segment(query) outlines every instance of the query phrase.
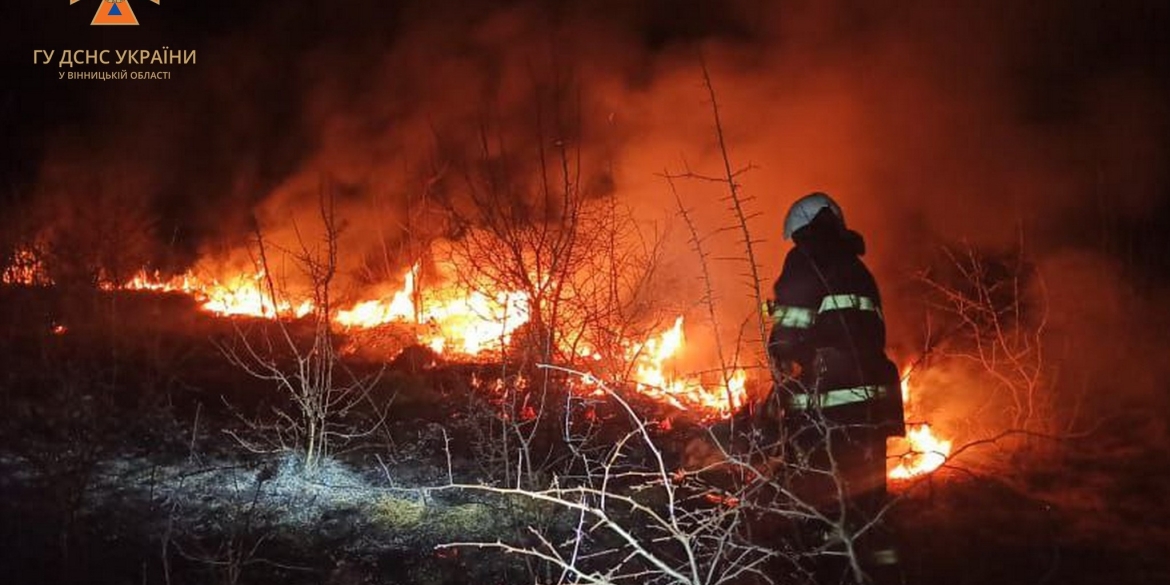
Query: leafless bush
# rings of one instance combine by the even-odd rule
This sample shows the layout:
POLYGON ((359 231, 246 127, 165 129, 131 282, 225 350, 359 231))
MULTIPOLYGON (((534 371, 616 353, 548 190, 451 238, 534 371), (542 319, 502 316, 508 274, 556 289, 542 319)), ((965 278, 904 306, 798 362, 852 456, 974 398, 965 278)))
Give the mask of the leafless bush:
MULTIPOLYGON (((657 261, 657 242, 644 239, 626 210, 609 197, 597 201, 572 203, 580 206, 571 216, 533 227, 527 234, 542 242, 547 236, 535 234, 548 230, 565 239, 564 256, 541 267, 545 253, 527 246, 525 238, 478 233, 464 240, 457 249, 457 265, 475 265, 504 257, 505 270, 517 275, 526 271, 544 276, 520 285, 529 299, 529 322, 518 331, 512 345, 514 351, 500 371, 501 395, 499 405, 501 440, 513 450, 507 484, 516 485, 519 477, 534 478, 550 463, 549 456, 532 452, 538 434, 564 422, 548 418, 571 407, 555 403, 565 392, 564 381, 531 366, 538 363, 575 364, 587 362, 593 374, 612 380, 628 380, 635 356, 630 351, 632 344, 648 335, 653 300, 648 297, 657 261), (516 253, 499 254, 501 244, 516 253)), ((476 268, 470 270, 491 287, 505 287, 516 284, 501 272, 483 272, 476 268)), ((551 259, 559 253, 548 250, 551 259)))
POLYGON ((602 354, 622 356, 621 346, 632 324, 644 322, 650 304, 647 296, 660 252, 658 234, 649 234, 614 196, 611 171, 582 151, 581 88, 558 72, 549 86, 534 81, 531 105, 535 133, 519 139, 494 126, 486 113, 473 151, 452 155, 443 164, 442 186, 430 201, 445 210, 449 227, 450 258, 466 288, 493 296, 504 291, 524 296, 527 322, 514 336, 513 347, 518 358, 529 366, 536 363, 574 363, 583 355, 602 354))
MULTIPOLYGON (((496 299, 502 293, 523 299, 523 323, 502 346, 500 365, 484 395, 492 395, 489 420, 479 415, 479 451, 498 464, 492 476, 508 486, 537 486, 568 462, 549 453, 550 440, 563 433, 571 405, 561 402, 565 385, 535 364, 575 365, 587 362, 591 372, 613 381, 628 378, 633 358, 629 348, 650 333, 658 300, 651 296, 661 251, 661 236, 637 222, 632 211, 614 197, 610 174, 583 152, 580 87, 557 71, 549 84, 534 79, 531 104, 534 134, 518 138, 495 125, 486 106, 475 146, 464 153, 437 149, 436 173, 419 203, 444 210, 448 228, 446 252, 462 288, 496 299)), ((420 211, 407 217, 425 217, 420 211)))
MULTIPOLYGON (((939 265, 920 274, 919 279, 927 287, 928 323, 941 330, 933 340, 928 332, 927 353, 934 353, 935 365, 944 366, 946 361, 974 367, 980 388, 967 388, 965 401, 976 395, 979 399, 968 407, 977 436, 985 436, 1006 429, 1045 434, 1058 433, 1060 415, 1053 387, 1055 368, 1045 360, 1046 327, 1048 322, 1047 296, 1042 275, 1027 260, 1022 244, 1017 249, 1002 253, 991 253, 968 246, 944 248, 939 265)), ((1075 408, 1069 411, 1075 417, 1075 408)))
POLYGON ((739 507, 726 505, 730 498, 686 479, 686 475, 668 468, 662 452, 651 438, 649 427, 622 398, 611 393, 629 416, 632 428, 619 440, 593 457, 580 452, 581 473, 554 477, 545 487, 526 489, 477 485, 455 484, 445 487, 525 498, 548 504, 573 517, 570 524, 557 530, 533 530, 517 543, 462 542, 441 546, 491 548, 528 557, 551 568, 552 583, 612 583, 626 581, 649 583, 724 583, 749 574, 759 574, 764 563, 773 556, 770 551, 745 541, 739 507), (639 463, 643 455, 649 455, 645 467, 639 463), (714 503, 706 496, 716 496, 722 504, 714 503))
MULTIPOLYGON (((288 291, 274 276, 267 246, 260 228, 256 230, 256 269, 263 277, 264 287, 274 315, 272 320, 261 325, 258 334, 237 326, 235 337, 219 345, 227 360, 255 378, 274 384, 281 395, 291 401, 291 408, 279 406, 273 409, 276 420, 267 423, 249 422, 254 430, 259 430, 269 444, 282 450, 294 446, 303 454, 305 474, 312 474, 338 443, 373 432, 382 421, 390 405, 375 408, 376 420, 360 429, 351 419, 361 404, 369 404, 369 392, 380 378, 381 372, 370 375, 358 375, 343 364, 336 349, 337 337, 333 330, 334 302, 332 297, 338 262, 337 245, 340 229, 335 213, 333 193, 324 186, 319 198, 319 212, 323 233, 319 241, 313 242, 298 234, 298 250, 279 250, 287 255, 309 283, 311 309, 303 319, 295 321, 288 308, 296 305, 288 291)), ((249 448, 260 449, 255 442, 236 434, 236 438, 249 448)))

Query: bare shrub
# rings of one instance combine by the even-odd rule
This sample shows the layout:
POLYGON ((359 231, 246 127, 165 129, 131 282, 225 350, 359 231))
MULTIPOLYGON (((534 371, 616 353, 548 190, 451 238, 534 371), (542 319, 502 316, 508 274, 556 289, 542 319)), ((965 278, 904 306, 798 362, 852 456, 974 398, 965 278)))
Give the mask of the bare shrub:
POLYGON ((1027 259, 1022 243, 1016 249, 997 253, 966 246, 943 248, 940 260, 934 267, 921 273, 918 278, 926 287, 927 321, 933 330, 927 334, 927 354, 938 369, 967 369, 976 382, 953 399, 967 411, 972 437, 987 437, 1006 430, 1021 431, 1025 434, 1055 434, 1061 428, 1060 415, 1053 386, 1056 370, 1045 359, 1046 328, 1048 321, 1048 303, 1043 277, 1027 259))
POLYGON ((660 252, 658 234, 649 233, 615 197, 611 170, 593 153, 584 152, 586 127, 582 120, 582 90, 578 82, 558 69, 533 82, 530 101, 524 102, 531 114, 531 134, 516 136, 496 121, 490 105, 485 105, 475 144, 463 150, 449 146, 435 150, 443 171, 425 201, 444 210, 447 220, 450 259, 464 288, 494 296, 502 291, 523 296, 527 322, 514 337, 511 350, 523 363, 573 363, 586 354, 622 355, 620 347, 633 323, 645 322, 650 305, 647 294, 660 252))
POLYGON ((543 487, 527 489, 479 485, 453 484, 445 487, 534 500, 556 507, 562 522, 541 530, 535 528, 514 543, 458 542, 441 546, 489 548, 521 555, 544 565, 555 582, 612 583, 631 580, 648 583, 724 583, 748 574, 759 574, 763 565, 774 554, 745 540, 741 507, 727 504, 735 501, 735 494, 725 494, 669 468, 665 457, 651 437, 651 427, 617 394, 609 393, 628 415, 629 428, 619 440, 597 450, 577 450, 580 473, 556 476, 543 487))
MULTIPOLYGON (((268 422, 248 421, 270 446, 282 450, 295 447, 303 456, 304 472, 310 476, 338 444, 373 432, 384 419, 390 405, 374 408, 377 418, 362 429, 352 420, 360 405, 370 403, 368 394, 381 377, 381 371, 361 376, 343 364, 337 350, 338 339, 333 329, 334 303, 333 294, 334 280, 337 275, 339 225, 335 213, 333 192, 326 185, 319 195, 319 215, 323 232, 319 241, 309 241, 297 231, 299 249, 281 251, 309 283, 310 298, 298 302, 275 276, 264 236, 256 227, 256 273, 261 274, 274 319, 248 331, 236 323, 236 335, 226 342, 220 342, 220 348, 228 361, 255 378, 274 384, 281 395, 290 401, 291 407, 279 406, 272 408, 276 419, 268 422), (306 301, 312 306, 303 318, 294 320, 291 310, 306 301)), ((251 449, 263 449, 254 442, 236 434, 236 438, 251 449)))

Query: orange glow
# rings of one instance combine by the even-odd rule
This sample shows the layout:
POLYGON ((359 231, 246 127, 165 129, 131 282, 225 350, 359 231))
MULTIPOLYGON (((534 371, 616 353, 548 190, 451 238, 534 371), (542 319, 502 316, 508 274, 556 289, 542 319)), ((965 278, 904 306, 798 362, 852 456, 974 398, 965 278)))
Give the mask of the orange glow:
MULTIPOLYGON (((925 423, 908 424, 906 437, 896 439, 890 443, 898 454, 898 463, 889 473, 889 478, 903 480, 931 473, 943 465, 951 453, 952 441, 937 438, 929 424, 925 423)), ((910 418, 912 410, 910 383, 910 371, 904 371, 902 378, 901 387, 906 416, 910 418)))
POLYGON ((468 356, 476 356, 485 352, 501 350, 510 340, 514 331, 529 320, 528 296, 518 292, 498 292, 490 295, 478 290, 468 291, 456 286, 445 286, 429 289, 416 296, 416 282, 419 266, 415 265, 404 276, 404 284, 402 288, 382 298, 358 302, 350 308, 339 311, 334 320, 343 327, 362 329, 397 323, 426 325, 430 331, 419 334, 419 342, 429 347, 437 353, 452 353, 468 356), (419 299, 420 306, 415 306, 415 298, 419 299))
POLYGON ((245 316, 269 318, 279 315, 300 318, 313 311, 313 302, 306 300, 294 304, 284 299, 274 303, 270 294, 266 291, 265 274, 261 271, 251 274, 236 274, 221 281, 217 279, 204 280, 190 273, 164 280, 156 273, 152 275, 141 270, 132 280, 120 287, 127 290, 145 290, 159 292, 175 292, 190 295, 199 302, 203 310, 222 316, 245 316))
POLYGON ((685 346, 685 337, 683 331, 683 316, 678 316, 671 328, 631 348, 630 352, 634 365, 633 376, 638 392, 681 409, 700 413, 706 418, 729 416, 743 404, 746 396, 746 371, 736 368, 728 378, 726 385, 704 385, 697 377, 677 375, 671 368, 671 364, 680 356, 685 346))
POLYGON ((14 252, 12 261, 0 274, 0 283, 11 285, 38 286, 48 286, 53 284, 39 255, 33 250, 26 248, 19 248, 14 252))
MULTIPOLYGON (((403 273, 401 287, 358 301, 336 311, 332 318, 338 327, 350 330, 370 329, 393 324, 409 325, 417 342, 440 354, 468 358, 482 358, 503 351, 517 330, 531 319, 529 297, 523 292, 492 289, 488 286, 461 282, 452 276, 459 273, 453 266, 439 265, 439 272, 446 275, 425 287, 420 284, 418 263, 403 273)), ((688 412, 704 420, 728 417, 746 402, 747 373, 739 367, 722 372, 719 380, 704 379, 680 370, 686 351, 683 316, 676 317, 670 327, 639 340, 627 341, 622 357, 629 365, 631 387, 638 393, 688 412)), ((292 301, 280 298, 273 300, 264 271, 189 271, 169 278, 142 270, 124 284, 107 283, 101 288, 184 294, 192 297, 203 311, 222 317, 240 316, 271 319, 302 318, 315 309, 312 300, 292 301), (207 272, 220 276, 202 276, 207 272)), ((563 349, 589 362, 600 362, 604 358, 585 340, 577 339, 563 349)), ((577 389, 582 392, 600 392, 595 380, 577 389)))

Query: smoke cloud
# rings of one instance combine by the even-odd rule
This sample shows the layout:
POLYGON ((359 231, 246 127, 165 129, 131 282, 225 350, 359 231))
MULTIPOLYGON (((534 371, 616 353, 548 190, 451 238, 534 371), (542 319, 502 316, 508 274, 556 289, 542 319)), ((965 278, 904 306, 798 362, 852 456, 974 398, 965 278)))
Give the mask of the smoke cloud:
MULTIPOLYGON (((459 166, 479 159, 485 139, 513 150, 514 174, 535 180, 538 146, 558 141, 580 150, 582 182, 600 196, 614 196, 670 237, 669 274, 680 286, 679 305, 692 307, 702 291, 673 197, 660 173, 689 171, 718 176, 723 168, 700 64, 705 62, 714 83, 726 142, 734 168, 753 167, 738 178, 749 201, 766 292, 786 250, 779 227, 790 201, 817 189, 838 197, 850 225, 867 236, 873 266, 886 292, 894 343, 909 351, 918 341, 920 322, 907 283, 943 243, 965 242, 992 249, 1011 248, 1022 238, 1046 273, 1050 293, 1069 321, 1061 324, 1079 355, 1100 349, 1097 326, 1070 317, 1097 301, 1112 303, 1131 293, 1127 278, 1148 266, 1132 259, 1127 267, 1103 241, 1158 212, 1166 190, 1169 119, 1163 36, 1170 9, 1150 3, 1122 2, 1103 9, 1090 2, 931 2, 923 0, 864 5, 853 2, 669 1, 537 2, 431 2, 269 3, 236 26, 210 34, 189 77, 130 98, 130 88, 104 88, 94 99, 133 99, 133 119, 94 113, 75 126, 50 128, 39 183, 84 206, 95 182, 107 181, 108 153, 137 152, 130 201, 147 201, 159 218, 154 234, 177 268, 240 248, 254 219, 278 240, 289 238, 292 226, 310 226, 323 180, 339 193, 348 275, 412 234, 442 235, 429 218, 410 217, 406 201, 425 195, 458 198, 459 166), (93 163, 73 173, 75 186, 61 178, 62 161, 93 163)), ((699 180, 681 180, 678 192, 705 234, 731 330, 755 311, 744 290, 744 254, 727 207, 725 186, 699 180)), ((1094 314, 1115 331, 1121 311, 1094 314)))

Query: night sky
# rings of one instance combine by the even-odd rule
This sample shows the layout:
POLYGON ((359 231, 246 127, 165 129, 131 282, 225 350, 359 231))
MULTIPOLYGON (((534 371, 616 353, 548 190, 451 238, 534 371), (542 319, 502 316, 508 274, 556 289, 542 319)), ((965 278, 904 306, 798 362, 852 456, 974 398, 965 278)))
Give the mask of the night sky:
MULTIPOLYGON (((1129 234, 1128 247, 1160 249, 1166 225, 1170 123, 1170 6, 1162 2, 854 2, 686 1, 516 2, 254 1, 234 3, 132 0, 141 27, 89 27, 96 0, 10 5, 3 24, 2 177, 7 211, 29 211, 44 197, 88 199, 87 192, 113 189, 147 203, 157 216, 154 236, 193 259, 207 243, 241 234, 250 213, 294 200, 307 177, 328 174, 357 194, 412 180, 440 154, 476 142, 470 128, 487 113, 506 131, 524 135, 534 79, 571 78, 583 97, 583 126, 601 129, 573 136, 607 168, 619 194, 643 200, 664 195, 650 175, 684 159, 701 164, 710 154, 706 105, 697 90, 699 52, 706 56, 728 112, 732 144, 742 159, 765 169, 747 187, 760 197, 766 220, 776 219, 788 201, 814 188, 834 188, 871 232, 893 228, 892 242, 914 231, 995 235, 1005 207, 1056 247, 1103 226, 1129 234), (169 81, 59 81, 57 65, 32 65, 34 49, 155 49, 198 50, 198 64, 172 67, 169 81), (694 121, 680 131, 675 111, 694 121)), ((1152 254, 1137 254, 1154 271, 1164 270, 1152 254)), ((73 67, 75 71, 118 70, 112 66, 73 67)))

